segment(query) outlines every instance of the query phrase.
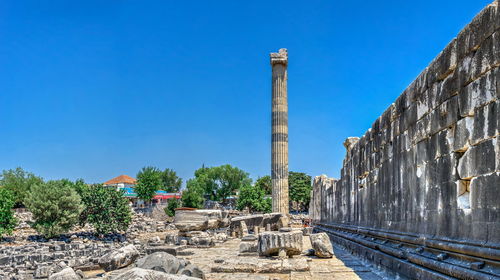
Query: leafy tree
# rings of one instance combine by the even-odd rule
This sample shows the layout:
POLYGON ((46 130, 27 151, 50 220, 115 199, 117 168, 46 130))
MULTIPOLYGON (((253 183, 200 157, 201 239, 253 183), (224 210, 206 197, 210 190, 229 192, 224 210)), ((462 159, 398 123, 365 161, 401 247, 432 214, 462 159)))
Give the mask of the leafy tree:
POLYGON ((203 187, 205 196, 210 200, 221 201, 234 194, 235 191, 246 185, 251 185, 251 180, 248 174, 242 170, 230 165, 222 165, 222 166, 207 168, 203 167, 195 171, 195 178, 202 187, 203 187))
POLYGON ((69 231, 78 221, 83 208, 80 197, 74 188, 74 186, 69 180, 59 180, 57 181, 49 181, 45 183, 37 184, 32 186, 30 191, 25 200, 26 205, 33 215, 35 222, 32 227, 47 238, 51 238, 69 231))
POLYGON ((186 191, 183 192, 182 197, 182 202, 183 206, 187 207, 198 208, 202 208, 204 203, 204 189, 197 179, 191 179, 187 181, 187 187, 186 191))
POLYGON ((272 193, 272 181, 270 176, 269 175, 265 175, 267 176, 260 177, 256 180, 255 185, 256 186, 257 186, 265 191, 266 195, 271 195, 272 193))
POLYGON ((155 195, 156 191, 160 189, 162 185, 162 171, 154 167, 143 167, 137 175, 137 184, 135 188, 135 192, 137 193, 137 197, 146 201, 150 201, 153 197, 155 195))
POLYGON ((11 234, 17 223, 16 219, 15 219, 13 210, 12 209, 14 205, 14 195, 8 190, 0 186, 0 240, 4 234, 11 234))
POLYGON ((83 225, 87 223, 91 224, 95 229, 97 233, 102 234, 116 233, 122 231, 126 231, 131 222, 132 216, 131 210, 128 204, 128 200, 123 197, 123 191, 118 191, 114 188, 104 187, 99 184, 97 184, 80 188, 82 201, 85 207, 80 216, 80 224, 83 225))
POLYGON ((182 180, 181 178, 177 176, 177 174, 174 170, 167 168, 161 174, 163 185, 162 189, 168 192, 178 192, 180 189, 182 184, 182 180))
POLYGON ((0 186, 4 187, 12 193, 14 197, 15 203, 18 206, 23 205, 24 201, 32 186, 36 184, 43 184, 43 179, 31 173, 25 171, 19 167, 13 170, 4 170, 0 176, 0 186))
POLYGON ((265 212, 267 213, 271 212, 272 205, 271 203, 271 199, 265 197, 265 190, 258 186, 244 185, 240 190, 239 195, 236 206, 238 210, 243 210, 246 206, 252 212, 265 212))
POLYGON ((179 201, 175 198, 171 198, 167 200, 167 207, 165 208, 165 212, 169 217, 173 217, 175 214, 175 209, 180 207, 180 205, 179 201))
POLYGON ((298 207, 297 211, 298 210, 307 210, 309 204, 312 186, 312 180, 311 176, 304 173, 296 172, 289 172, 289 191, 290 201, 296 203, 298 207))

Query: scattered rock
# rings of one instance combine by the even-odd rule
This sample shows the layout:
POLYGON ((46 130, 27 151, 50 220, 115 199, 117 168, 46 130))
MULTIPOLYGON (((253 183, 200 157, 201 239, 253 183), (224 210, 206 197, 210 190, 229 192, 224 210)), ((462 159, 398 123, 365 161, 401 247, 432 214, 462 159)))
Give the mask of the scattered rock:
POLYGON ((115 280, 198 280, 200 279, 184 275, 178 275, 168 274, 163 272, 145 269, 139 268, 133 268, 129 270, 112 279, 115 280))
POLYGON ((197 266, 190 264, 188 264, 188 265, 179 271, 178 274, 183 275, 189 276, 202 279, 205 279, 205 276, 203 271, 197 266))
POLYGON ((319 233, 310 235, 310 238, 312 246, 315 252, 315 255, 320 258, 332 258, 334 253, 332 245, 329 237, 326 233, 323 232, 319 233))
POLYGON ((101 257, 98 262, 100 267, 107 271, 115 270, 121 268, 125 267, 133 263, 139 256, 139 252, 134 245, 129 245, 116 250, 111 252, 101 257))
POLYGON ((72 268, 68 267, 64 269, 57 273, 52 274, 48 279, 51 280, 80 280, 81 278, 72 268))
POLYGON ((150 255, 144 257, 140 259, 136 262, 136 266, 139 268, 157 271, 163 272, 171 274, 175 274, 181 269, 185 267, 178 258, 165 252, 157 252, 150 255))

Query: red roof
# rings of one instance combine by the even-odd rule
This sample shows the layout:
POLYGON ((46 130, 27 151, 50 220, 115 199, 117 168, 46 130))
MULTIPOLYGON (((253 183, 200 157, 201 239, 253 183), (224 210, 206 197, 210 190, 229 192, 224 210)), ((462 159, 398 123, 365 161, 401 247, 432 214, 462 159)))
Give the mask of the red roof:
POLYGON ((121 175, 119 176, 114 178, 102 184, 107 185, 111 185, 123 183, 124 184, 136 184, 136 179, 131 177, 127 175, 121 175))

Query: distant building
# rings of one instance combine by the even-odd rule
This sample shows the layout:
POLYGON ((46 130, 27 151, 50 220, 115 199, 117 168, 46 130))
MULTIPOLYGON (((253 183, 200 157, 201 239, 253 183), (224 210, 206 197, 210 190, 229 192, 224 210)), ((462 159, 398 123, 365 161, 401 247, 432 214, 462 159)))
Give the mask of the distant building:
POLYGON ((119 176, 114 178, 102 184, 105 186, 114 186, 118 188, 133 188, 137 184, 137 180, 127 175, 121 175, 119 176))
MULTIPOLYGON (((123 190, 124 194, 124 197, 128 198, 135 205, 141 205, 144 203, 136 197, 137 195, 134 188, 137 184, 137 180, 127 175, 121 175, 114 178, 102 184, 107 187, 114 187, 118 190, 123 190)), ((182 193, 168 193, 165 191, 158 190, 152 200, 153 204, 160 203, 165 203, 169 198, 182 199, 182 193)))

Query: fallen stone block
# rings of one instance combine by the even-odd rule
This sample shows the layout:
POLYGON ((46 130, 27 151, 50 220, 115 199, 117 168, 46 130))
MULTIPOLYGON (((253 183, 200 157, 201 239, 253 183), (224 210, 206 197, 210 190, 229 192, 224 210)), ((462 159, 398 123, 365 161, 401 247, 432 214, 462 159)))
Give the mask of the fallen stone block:
POLYGON ((139 268, 150 270, 158 271, 171 274, 176 274, 178 271, 186 266, 186 261, 179 259, 174 256, 164 252, 157 252, 139 259, 136 263, 136 266, 139 268))
POLYGON ((332 245, 329 237, 326 233, 322 232, 320 233, 310 235, 311 243, 314 250, 316 256, 320 258, 332 258, 334 254, 332 245))
POLYGON ((49 280, 80 280, 81 278, 72 268, 68 267, 57 273, 50 275, 49 280))
POLYGON ((291 232, 264 232, 259 235, 258 246, 258 252, 260 256, 269 256, 278 255, 280 251, 285 252, 287 256, 297 255, 301 253, 302 249, 302 231, 293 231, 291 232))
POLYGON ((153 280, 151 279, 158 280, 199 280, 199 278, 192 277, 184 275, 178 275, 168 274, 163 272, 145 269, 139 268, 134 268, 124 272, 116 277, 112 278, 114 280, 153 280))
POLYGON ((107 271, 115 270, 121 268, 125 267, 133 263, 139 256, 139 252, 134 245, 129 245, 116 250, 115 250, 101 257, 98 262, 100 267, 107 271))
POLYGON ((224 223, 221 210, 176 210, 175 216, 174 223, 178 230, 183 232, 192 231, 200 231, 210 229, 215 229, 220 227, 224 223))

